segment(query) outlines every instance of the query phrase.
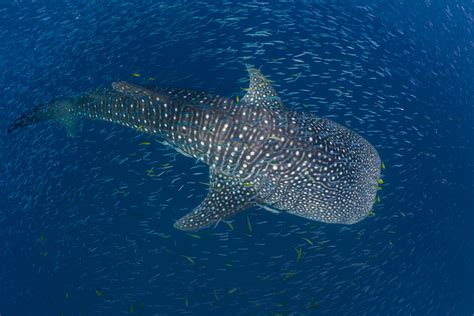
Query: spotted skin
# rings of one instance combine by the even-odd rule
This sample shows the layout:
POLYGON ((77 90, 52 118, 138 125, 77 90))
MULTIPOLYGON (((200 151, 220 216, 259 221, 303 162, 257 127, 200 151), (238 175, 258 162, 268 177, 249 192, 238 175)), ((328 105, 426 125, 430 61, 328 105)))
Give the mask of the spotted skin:
POLYGON ((193 230, 199 227, 206 227, 217 223, 223 219, 228 218, 245 209, 255 204, 255 199, 257 195, 253 186, 247 182, 243 183, 237 178, 227 176, 221 173, 211 174, 211 185, 209 193, 203 202, 191 212, 175 222, 174 227, 183 230, 193 230))
MULTIPOLYGON (((207 197, 198 207, 175 223, 176 228, 184 230, 195 230, 213 225, 254 205, 259 205, 266 209, 276 210, 327 223, 353 224, 367 217, 375 199, 380 171, 380 159, 376 150, 363 138, 354 132, 332 121, 306 113, 294 112, 286 109, 269 81, 256 68, 248 68, 250 79, 249 89, 240 102, 207 93, 173 88, 149 89, 123 82, 114 83, 111 90, 85 94, 74 99, 55 101, 45 108, 35 109, 31 112, 40 113, 38 120, 56 119, 68 125, 80 118, 96 119, 124 125, 145 132, 161 136, 164 142, 184 154, 200 160, 210 166, 211 184, 207 197)), ((34 123, 35 114, 22 115, 11 127, 9 131, 34 123)))

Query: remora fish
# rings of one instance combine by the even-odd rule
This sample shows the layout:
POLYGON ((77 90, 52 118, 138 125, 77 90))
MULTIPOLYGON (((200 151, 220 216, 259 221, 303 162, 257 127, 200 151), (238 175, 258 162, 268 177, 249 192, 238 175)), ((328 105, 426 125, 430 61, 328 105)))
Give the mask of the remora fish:
POLYGON ((287 212, 309 219, 328 223, 351 224, 358 222, 368 216, 374 203, 380 171, 381 160, 375 148, 356 133, 332 121, 306 113, 290 111, 286 108, 269 82, 257 69, 248 67, 250 86, 246 94, 239 102, 207 93, 180 89, 165 89, 151 90, 124 82, 112 83, 112 89, 99 93, 88 93, 78 97, 54 101, 23 114, 9 127, 8 132, 41 121, 58 120, 73 134, 79 118, 108 121, 131 127, 148 133, 160 135, 166 143, 182 153, 200 160, 210 166, 210 187, 207 197, 197 208, 175 222, 174 227, 188 231, 210 226, 252 206, 260 206, 267 210, 287 212))

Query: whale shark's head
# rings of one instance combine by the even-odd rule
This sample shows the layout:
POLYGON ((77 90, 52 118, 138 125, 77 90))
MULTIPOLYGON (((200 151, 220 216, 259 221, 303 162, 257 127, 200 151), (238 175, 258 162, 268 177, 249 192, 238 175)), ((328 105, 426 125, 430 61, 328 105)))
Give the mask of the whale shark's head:
POLYGON ((320 119, 312 126, 314 143, 305 151, 305 160, 300 163, 299 167, 300 171, 295 174, 282 199, 284 201, 280 207, 290 213, 309 219, 328 223, 353 224, 367 217, 370 213, 376 198, 381 166, 381 160, 375 148, 362 137, 350 130, 338 124, 328 120, 320 119))

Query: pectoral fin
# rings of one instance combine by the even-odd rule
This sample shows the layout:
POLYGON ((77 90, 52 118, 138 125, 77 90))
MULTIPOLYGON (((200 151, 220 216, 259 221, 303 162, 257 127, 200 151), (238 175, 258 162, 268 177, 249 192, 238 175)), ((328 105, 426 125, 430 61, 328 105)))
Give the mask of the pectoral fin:
POLYGON ((255 189, 251 186, 246 185, 241 179, 234 178, 221 174, 211 174, 211 185, 207 196, 201 204, 191 212, 186 215, 175 222, 174 227, 181 230, 189 231, 196 230, 210 226, 221 220, 226 219, 255 204, 255 189))

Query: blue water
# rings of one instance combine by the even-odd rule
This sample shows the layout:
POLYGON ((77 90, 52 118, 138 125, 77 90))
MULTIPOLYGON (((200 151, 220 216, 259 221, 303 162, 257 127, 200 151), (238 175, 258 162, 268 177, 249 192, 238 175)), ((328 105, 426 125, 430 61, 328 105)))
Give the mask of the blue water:
POLYGON ((206 195, 207 167, 156 142, 153 136, 103 122, 82 121, 80 132, 72 139, 58 123, 42 123, 0 138, 2 159, 0 213, 0 315, 411 315, 472 315, 474 311, 474 213, 473 160, 474 111, 473 4, 469 1, 364 1, 227 2, 149 1, 70 1, 0 1, 0 127, 3 131, 21 112, 52 99, 108 86, 114 81, 122 80, 144 85, 168 85, 208 91, 233 98, 243 96, 248 83, 244 64, 253 64, 269 77, 286 105, 294 110, 311 112, 350 127, 372 142, 385 164, 380 201, 374 205, 374 215, 353 226, 325 224, 254 208, 235 217, 231 223, 189 234, 173 229, 173 222, 198 205, 206 195))

